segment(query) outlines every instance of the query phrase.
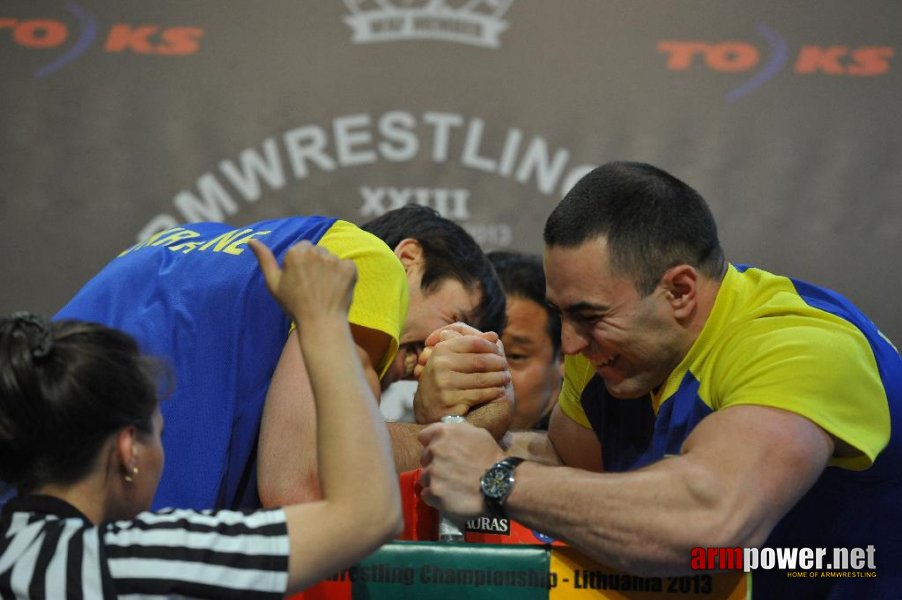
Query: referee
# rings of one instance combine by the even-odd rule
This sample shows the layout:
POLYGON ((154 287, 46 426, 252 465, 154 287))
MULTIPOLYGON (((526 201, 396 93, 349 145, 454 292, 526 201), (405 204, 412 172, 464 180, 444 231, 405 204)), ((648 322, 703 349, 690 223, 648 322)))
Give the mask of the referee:
POLYGON ((302 589, 362 558, 398 533, 402 523, 399 496, 387 431, 358 361, 346 316, 356 278, 354 265, 303 242, 286 253, 284 271, 267 248, 256 242, 254 248, 271 292, 299 326, 299 338, 317 405, 317 431, 324 500, 258 512, 168 510, 147 513, 163 468, 162 426, 153 366, 128 335, 98 324, 70 321, 50 322, 23 312, 0 321, 0 479, 17 487, 19 495, 4 506, 0 522, 0 598, 108 598, 132 595, 256 598, 278 598, 302 589))

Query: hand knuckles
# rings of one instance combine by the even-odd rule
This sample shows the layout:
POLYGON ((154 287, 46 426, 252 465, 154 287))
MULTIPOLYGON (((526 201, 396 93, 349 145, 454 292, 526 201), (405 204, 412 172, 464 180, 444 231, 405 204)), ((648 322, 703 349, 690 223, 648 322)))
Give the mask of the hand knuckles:
POLYGON ((452 382, 453 377, 451 373, 447 371, 444 371, 437 374, 435 379, 437 386, 441 389, 446 389, 450 387, 452 382))
POLYGON ((476 374, 475 382, 478 388, 483 388, 487 386, 491 385, 490 374, 481 372, 476 374))
POLYGON ((475 371, 482 372, 492 372, 497 370, 499 366, 496 360, 494 360, 495 356, 487 354, 477 354, 472 356, 472 366, 475 371))

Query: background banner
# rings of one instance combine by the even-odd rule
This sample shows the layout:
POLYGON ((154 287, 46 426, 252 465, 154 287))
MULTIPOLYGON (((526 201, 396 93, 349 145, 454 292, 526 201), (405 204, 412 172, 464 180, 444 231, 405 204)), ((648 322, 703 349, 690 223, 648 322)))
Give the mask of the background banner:
POLYGON ((588 169, 611 159, 641 160, 660 166, 694 186, 712 205, 729 258, 831 287, 859 304, 897 345, 902 341, 902 312, 892 298, 902 296, 902 199, 902 83, 898 55, 902 4, 893 1, 743 2, 736 0, 632 0, 363 0, 236 2, 2 0, 0 7, 0 190, 1 313, 20 309, 52 314, 108 260, 143 236, 184 221, 221 220, 236 224, 282 215, 324 213, 360 223, 407 202, 429 205, 464 225, 486 249, 509 248, 540 252, 543 221, 564 192, 588 169))

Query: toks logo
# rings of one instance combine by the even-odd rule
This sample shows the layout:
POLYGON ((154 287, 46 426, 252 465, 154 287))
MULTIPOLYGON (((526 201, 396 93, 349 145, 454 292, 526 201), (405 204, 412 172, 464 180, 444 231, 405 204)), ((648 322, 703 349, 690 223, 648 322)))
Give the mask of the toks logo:
MULTIPOLYGON (((738 41, 709 42, 664 40, 658 43, 657 49, 667 55, 667 69, 683 71, 697 65, 702 65, 716 71, 732 73, 754 71, 751 77, 727 93, 726 98, 729 102, 735 101, 755 90, 782 70, 792 59, 787 41, 775 31, 760 24, 757 29, 766 41, 769 55, 764 65, 758 47, 748 42, 738 41)), ((824 74, 834 76, 877 76, 886 74, 890 68, 890 60, 894 54, 894 48, 889 46, 872 46, 850 47, 846 45, 821 46, 817 45, 803 45, 794 56, 793 71, 799 75, 824 74)))
POLYGON ((42 79, 77 59, 102 34, 103 51, 110 53, 128 53, 180 56, 192 54, 198 50, 203 28, 187 26, 167 27, 150 24, 137 25, 121 23, 113 24, 108 31, 100 32, 95 18, 74 2, 68 2, 65 9, 76 19, 77 31, 70 35, 70 26, 60 20, 39 18, 21 19, 0 16, 0 31, 9 30, 12 42, 22 47, 41 50, 64 47, 71 37, 75 37, 74 43, 49 63, 35 71, 35 77, 42 79))

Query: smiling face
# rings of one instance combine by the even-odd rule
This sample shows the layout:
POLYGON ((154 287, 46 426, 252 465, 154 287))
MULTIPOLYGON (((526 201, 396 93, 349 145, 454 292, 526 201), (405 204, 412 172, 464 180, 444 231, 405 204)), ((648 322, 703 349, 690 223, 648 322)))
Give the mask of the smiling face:
POLYGON ((562 323, 562 352, 569 355, 582 354, 590 361, 612 395, 618 398, 636 398, 648 393, 664 382, 669 374, 679 363, 688 347, 676 322, 670 294, 660 284, 649 296, 641 297, 633 282, 624 276, 614 274, 610 265, 607 243, 603 237, 597 237, 574 247, 549 246, 545 252, 546 289, 548 302, 560 311, 562 323))

